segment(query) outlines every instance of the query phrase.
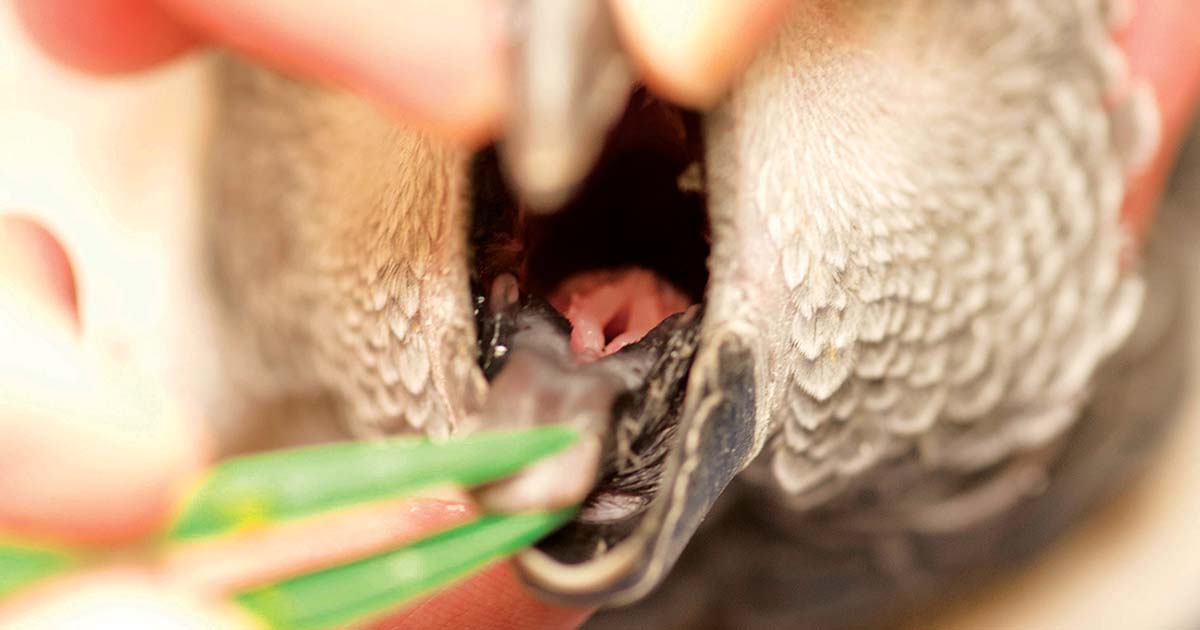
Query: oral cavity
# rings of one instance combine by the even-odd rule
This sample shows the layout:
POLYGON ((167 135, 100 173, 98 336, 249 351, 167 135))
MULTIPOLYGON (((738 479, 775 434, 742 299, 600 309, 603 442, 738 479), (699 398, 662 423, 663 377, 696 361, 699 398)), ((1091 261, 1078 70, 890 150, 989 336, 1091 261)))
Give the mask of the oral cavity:
POLYGON ((634 94, 620 123, 612 132, 601 156, 573 199, 555 213, 533 213, 510 187, 494 147, 479 153, 472 162, 472 247, 477 275, 476 296, 495 317, 500 311, 531 299, 554 313, 558 333, 566 333, 563 348, 577 364, 603 360, 638 342, 673 314, 681 313, 702 300, 708 277, 706 264, 710 242, 703 168, 703 150, 699 116, 670 107, 640 91, 634 94))
POLYGON ((693 303, 684 293, 652 271, 637 266, 613 270, 593 270, 577 273, 567 278, 547 297, 547 301, 572 324, 571 347, 578 358, 584 361, 593 361, 612 354, 640 340, 666 318, 689 308, 693 303))

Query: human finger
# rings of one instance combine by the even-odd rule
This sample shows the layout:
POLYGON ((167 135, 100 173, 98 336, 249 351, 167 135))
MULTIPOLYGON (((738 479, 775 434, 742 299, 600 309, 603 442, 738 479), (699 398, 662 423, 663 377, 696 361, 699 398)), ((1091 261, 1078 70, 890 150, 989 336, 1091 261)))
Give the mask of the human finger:
POLYGON ((752 58, 759 46, 768 38, 785 15, 794 0, 698 0, 687 2, 676 0, 611 0, 618 26, 635 61, 649 85, 666 98, 685 105, 704 107, 712 105, 738 73, 752 58))

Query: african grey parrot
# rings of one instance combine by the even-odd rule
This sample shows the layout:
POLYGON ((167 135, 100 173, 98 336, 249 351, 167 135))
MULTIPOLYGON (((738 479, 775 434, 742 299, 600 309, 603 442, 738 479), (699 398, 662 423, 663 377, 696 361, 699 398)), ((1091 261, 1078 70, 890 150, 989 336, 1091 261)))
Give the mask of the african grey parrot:
MULTIPOLYGON (((357 437, 410 431, 439 436, 511 424, 565 422, 586 428, 591 445, 554 464, 554 478, 589 495, 576 521, 518 561, 528 582, 551 598, 586 604, 640 604, 596 619, 596 626, 638 627, 825 627, 853 622, 968 571, 1021 555, 1064 525, 1126 468, 1120 455, 1148 434, 1130 427, 1151 408, 1085 412, 1103 363, 1119 352, 1138 322, 1147 284, 1119 212, 1128 178, 1156 145, 1153 99, 1131 81, 1110 35, 1124 4, 1105 0, 825 0, 800 4, 719 105, 706 112, 683 111, 635 88, 598 156, 585 155, 590 172, 565 207, 546 214, 527 202, 507 144, 474 154, 396 122, 351 94, 290 79, 231 58, 220 63, 205 226, 229 369, 252 417, 241 432, 301 432, 340 427, 357 437)), ((555 500, 544 482, 493 496, 493 502, 555 500)), ((1144 355, 1161 334, 1132 345, 1144 355)))

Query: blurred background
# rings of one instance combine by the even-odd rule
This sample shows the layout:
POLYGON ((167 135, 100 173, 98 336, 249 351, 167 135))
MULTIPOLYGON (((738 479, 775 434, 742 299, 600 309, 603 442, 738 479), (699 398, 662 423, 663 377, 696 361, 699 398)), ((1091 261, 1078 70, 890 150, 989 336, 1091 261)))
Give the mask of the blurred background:
MULTIPOLYGON (((63 240, 75 263, 80 287, 80 307, 93 342, 146 367, 165 380, 184 402, 210 409, 220 398, 202 304, 191 298, 198 286, 193 263, 198 166, 206 130, 206 59, 194 56, 163 70, 128 79, 100 80, 69 72, 40 55, 17 27, 8 3, 0 3, 0 210, 27 213, 45 222, 63 240)), ((1170 433, 1141 479, 1028 567, 914 614, 905 624, 912 628, 1194 628, 1200 620, 1200 604, 1195 597, 1200 580, 1200 370, 1170 433)), ((1167 213, 1156 235, 1185 274, 1186 298, 1198 313, 1193 249, 1200 232, 1200 159, 1194 142, 1167 201, 1180 211, 1167 213)), ((1189 352, 1200 359, 1200 334, 1192 334, 1189 352)))

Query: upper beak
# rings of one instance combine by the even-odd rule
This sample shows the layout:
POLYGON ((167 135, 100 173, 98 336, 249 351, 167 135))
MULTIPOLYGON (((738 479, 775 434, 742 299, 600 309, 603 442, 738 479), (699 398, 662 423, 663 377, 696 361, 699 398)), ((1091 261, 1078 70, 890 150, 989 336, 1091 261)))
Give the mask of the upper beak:
POLYGON ((514 3, 511 38, 511 104, 500 149, 511 183, 531 210, 550 213, 565 204, 594 166, 608 134, 618 120, 629 97, 634 79, 632 68, 620 45, 607 2, 592 0, 565 2, 560 0, 522 0, 514 3))

